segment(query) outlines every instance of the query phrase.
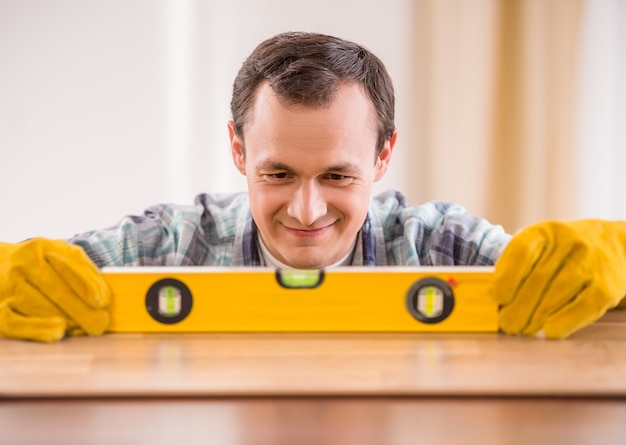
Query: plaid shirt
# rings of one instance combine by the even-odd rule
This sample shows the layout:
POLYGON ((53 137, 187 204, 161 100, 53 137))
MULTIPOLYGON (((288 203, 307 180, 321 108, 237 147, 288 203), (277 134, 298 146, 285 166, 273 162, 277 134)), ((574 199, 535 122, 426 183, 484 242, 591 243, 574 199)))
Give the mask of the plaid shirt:
MULTIPOLYGON (((75 236, 69 241, 82 247, 98 266, 257 266, 261 264, 257 240, 257 228, 251 216, 247 193, 225 195, 202 194, 196 197, 195 206, 159 205, 150 208, 141 216, 127 216, 116 226, 75 236)), ((389 191, 375 197, 371 202, 366 220, 359 235, 351 264, 368 266, 399 265, 413 266, 424 265, 493 265, 510 238, 501 227, 492 225, 482 218, 473 217, 458 205, 437 201, 429 202, 419 206, 407 206, 403 195, 396 191, 389 191)))

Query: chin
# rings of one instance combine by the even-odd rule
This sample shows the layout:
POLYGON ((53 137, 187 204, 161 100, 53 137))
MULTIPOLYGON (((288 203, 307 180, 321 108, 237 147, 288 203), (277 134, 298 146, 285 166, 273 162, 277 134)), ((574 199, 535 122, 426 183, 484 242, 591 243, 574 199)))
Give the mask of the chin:
POLYGON ((315 270, 322 269, 326 266, 322 266, 318 263, 308 262, 288 262, 289 266, 295 269, 313 269, 315 270))
POLYGON ((309 255, 308 257, 301 257, 288 259, 290 260, 285 263, 296 269, 322 269, 328 266, 334 262, 330 261, 323 258, 318 259, 309 255))

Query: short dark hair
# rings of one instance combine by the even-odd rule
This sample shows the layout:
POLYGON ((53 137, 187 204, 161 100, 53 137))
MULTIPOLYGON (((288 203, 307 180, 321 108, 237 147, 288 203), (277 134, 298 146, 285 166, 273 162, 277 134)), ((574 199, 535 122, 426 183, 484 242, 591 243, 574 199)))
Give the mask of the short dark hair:
POLYGON ((365 90, 376 110, 378 131, 376 154, 380 153, 386 141, 391 138, 395 130, 394 116, 395 100, 392 81, 382 61, 363 46, 335 37, 316 33, 286 32, 275 36, 259 44, 244 62, 234 82, 231 109, 235 133, 244 140, 244 124, 253 105, 257 89, 262 82, 267 80, 275 93, 289 104, 317 107, 328 105, 332 102, 341 84, 353 82, 360 84, 365 90))

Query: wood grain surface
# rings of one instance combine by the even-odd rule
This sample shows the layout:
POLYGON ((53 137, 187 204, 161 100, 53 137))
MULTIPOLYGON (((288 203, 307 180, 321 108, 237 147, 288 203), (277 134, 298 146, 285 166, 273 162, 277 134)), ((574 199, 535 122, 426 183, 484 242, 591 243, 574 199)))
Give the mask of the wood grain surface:
POLYGON ((50 345, 0 339, 0 444, 175 444, 408 444, 419 443, 464 444, 622 444, 626 433, 626 311, 615 311, 566 340, 556 341, 491 334, 110 334, 97 338, 72 338, 50 345))

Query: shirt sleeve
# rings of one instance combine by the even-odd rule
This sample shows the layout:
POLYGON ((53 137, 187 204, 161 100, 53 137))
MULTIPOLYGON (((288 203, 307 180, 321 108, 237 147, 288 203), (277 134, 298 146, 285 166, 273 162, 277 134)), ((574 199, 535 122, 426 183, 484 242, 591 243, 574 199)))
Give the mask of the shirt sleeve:
POLYGON ((68 240, 71 243, 81 246, 98 267, 115 266, 179 266, 204 264, 210 251, 206 241, 201 223, 203 208, 196 206, 182 206, 158 205, 150 208, 139 216, 126 216, 115 226, 103 230, 93 231, 78 235, 68 240))
POLYGON ((435 201, 428 204, 437 215, 432 231, 425 227, 421 230, 421 243, 417 243, 425 264, 430 265, 494 265, 511 238, 501 226, 489 223, 486 219, 468 214, 462 206, 445 202, 435 201))
POLYGON ((396 192, 390 192, 377 197, 377 214, 383 228, 388 264, 403 265, 428 265, 436 266, 459 265, 493 265, 511 238, 501 226, 492 224, 485 219, 471 215, 461 205, 440 201, 433 201, 417 206, 406 206, 403 194, 396 192))

